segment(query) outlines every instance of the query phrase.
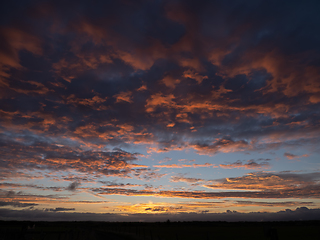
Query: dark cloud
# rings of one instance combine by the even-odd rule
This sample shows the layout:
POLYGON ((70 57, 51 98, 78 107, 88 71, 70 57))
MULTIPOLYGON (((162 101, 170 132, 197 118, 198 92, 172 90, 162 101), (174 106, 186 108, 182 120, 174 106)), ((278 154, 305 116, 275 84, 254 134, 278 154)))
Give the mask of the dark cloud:
POLYGON ((252 160, 244 161, 239 160, 233 163, 223 164, 218 165, 222 168, 230 169, 235 168, 255 169, 267 169, 271 167, 268 161, 257 162, 254 160, 252 160))
POLYGON ((20 208, 28 207, 32 207, 38 205, 38 204, 33 203, 29 203, 13 202, 8 202, 0 201, 0 205, 1 207, 10 206, 20 208))
MULTIPOLYGON (((290 13, 285 3, 255 3, 251 1, 229 4, 203 1, 196 3, 179 1, 172 3, 164 1, 155 3, 139 2, 132 5, 99 3, 101 9, 109 9, 102 14, 98 6, 90 7, 84 3, 72 3, 58 7, 57 3, 50 1, 45 4, 36 5, 30 2, 15 23, 8 21, 1 31, 3 44, 1 63, 4 71, 1 75, 2 97, 0 101, 2 126, 9 131, 16 126, 49 136, 65 135, 71 138, 96 144, 107 143, 115 145, 136 142, 157 142, 160 149, 166 150, 178 148, 193 147, 201 153, 212 154, 229 149, 243 151, 252 149, 252 138, 273 136, 278 133, 283 136, 282 142, 290 142, 293 135, 317 130, 318 108, 320 87, 317 80, 319 65, 315 60, 319 54, 318 34, 307 34, 316 30, 318 20, 315 11, 317 3, 290 4, 290 13), (79 14, 66 14, 71 9, 79 9, 79 14), (22 17, 29 19, 28 27, 24 27, 22 17), (173 140, 171 130, 178 133, 173 140), (219 132, 222 138, 215 140, 219 132)), ((310 136, 303 135, 296 140, 307 140, 310 136)), ((278 142, 261 147, 278 147, 278 142)), ((318 141, 318 132, 313 139, 318 141)))
POLYGON ((107 187, 116 188, 120 188, 120 187, 124 188, 137 187, 143 186, 144 185, 138 184, 132 184, 128 183, 124 184, 125 183, 120 183, 108 181, 98 181, 103 184, 107 187))
POLYGON ((44 211, 49 212, 62 212, 69 211, 73 211, 76 209, 74 208, 67 208, 60 207, 56 208, 52 209, 54 208, 46 209, 44 209, 44 211))
POLYGON ((314 205, 314 203, 312 202, 295 202, 291 201, 281 202, 270 202, 252 201, 236 201, 236 205, 239 206, 266 206, 264 207, 276 206, 287 207, 300 205, 301 206, 314 205))
POLYGON ((19 189, 23 189, 21 188, 28 189, 34 189, 43 190, 60 192, 66 190, 71 191, 75 191, 77 187, 81 185, 79 182, 74 182, 68 185, 70 186, 66 187, 50 186, 45 186, 33 184, 21 184, 4 182, 2 183, 0 183, 0 186, 4 188, 19 189))
POLYGON ((67 188, 67 190, 71 191, 75 191, 78 187, 79 186, 82 184, 78 182, 72 182, 67 188))
POLYGON ((29 194, 23 191, 17 191, 1 189, 0 192, 0 197, 1 199, 14 200, 19 200, 23 201, 27 199, 33 199, 31 200, 39 199, 46 200, 50 199, 61 200, 69 198, 67 197, 62 195, 56 194, 48 194, 44 195, 40 194, 29 194))

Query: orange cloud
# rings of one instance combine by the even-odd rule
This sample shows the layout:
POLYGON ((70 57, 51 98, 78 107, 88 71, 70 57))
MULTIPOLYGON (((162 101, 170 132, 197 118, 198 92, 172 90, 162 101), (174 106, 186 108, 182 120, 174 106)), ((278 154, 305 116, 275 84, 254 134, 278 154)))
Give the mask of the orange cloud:
POLYGON ((66 103, 69 104, 76 105, 74 106, 80 105, 87 106, 97 110, 105 110, 109 107, 103 105, 103 103, 105 103, 108 97, 102 98, 97 95, 96 95, 91 98, 77 98, 74 94, 70 94, 65 100, 66 103))
MULTIPOLYGON (((212 63, 220 66, 220 75, 226 78, 232 78, 237 75, 244 74, 250 78, 251 73, 256 70, 265 70, 272 75, 272 79, 268 81, 266 86, 260 89, 265 94, 279 91, 289 97, 296 96, 303 93, 314 94, 320 94, 320 84, 316 77, 320 75, 319 68, 308 66, 300 61, 302 56, 297 55, 295 56, 287 57, 274 50, 268 53, 260 52, 258 48, 253 50, 249 50, 241 57, 237 60, 237 64, 230 66, 222 66, 221 61, 226 55, 230 53, 228 50, 222 51, 218 54, 213 52, 211 59, 212 63), (300 80, 304 78, 304 82, 300 80)), ((317 102, 315 95, 310 95, 310 102, 312 103, 317 102)))
POLYGON ((290 160, 303 157, 309 157, 309 155, 307 154, 301 155, 297 155, 286 152, 285 154, 284 152, 284 156, 288 158, 290 160))
POLYGON ((285 189, 279 190, 257 191, 222 191, 218 192, 194 191, 158 191, 138 190, 128 189, 110 188, 106 188, 94 189, 94 191, 101 195, 113 195, 136 196, 151 196, 155 197, 176 198, 206 199, 236 198, 268 199, 293 198, 320 198, 319 190, 319 186, 313 186, 304 188, 285 189))
MULTIPOLYGON (((85 71, 87 70, 96 69, 102 64, 111 64, 113 61, 110 56, 106 54, 96 53, 83 53, 75 52, 75 56, 71 61, 64 58, 60 59, 59 62, 53 64, 52 66, 56 74, 65 80, 65 81, 70 82, 75 78, 77 77, 85 71)), ((78 50, 73 50, 76 51, 78 50)))
POLYGON ((178 79, 176 79, 170 76, 165 76, 167 77, 164 77, 161 81, 164 85, 170 88, 175 88, 177 83, 178 85, 180 82, 180 80, 178 79))
POLYGON ((143 91, 147 90, 147 86, 145 85, 141 85, 141 87, 140 87, 135 91, 143 91))
POLYGON ((174 97, 175 98, 173 94, 170 94, 166 96, 163 96, 162 93, 158 93, 151 95, 151 96, 146 102, 146 106, 145 104, 146 110, 146 112, 153 112, 158 107, 175 107, 176 105, 174 101, 174 97))
POLYGON ((113 97, 117 98, 116 99, 116 103, 123 101, 125 102, 132 103, 133 101, 131 100, 132 92, 130 91, 126 91, 128 92, 121 92, 113 97))
MULTIPOLYGON (((23 88, 13 88, 8 80, 11 76, 10 72, 11 68, 20 69, 24 69, 20 64, 19 52, 22 50, 28 51, 36 55, 42 55, 41 40, 31 34, 17 28, 1 27, 0 30, 0 37, 2 40, 0 51, 0 88, 1 98, 5 97, 8 93, 4 89, 8 88, 17 91, 23 92, 23 88)), ((39 94, 44 94, 49 90, 42 86, 37 85, 38 83, 33 82, 32 85, 36 89, 32 91, 39 94)))
POLYGON ((152 167, 163 168, 192 168, 207 167, 211 167, 215 168, 218 167, 213 164, 207 163, 204 164, 190 164, 192 165, 184 164, 178 164, 162 165, 155 165, 152 167))
POLYGON ((150 202, 148 203, 142 203, 131 205, 120 205, 115 208, 119 210, 119 211, 131 213, 145 213, 150 214, 173 213, 185 213, 200 212, 204 210, 213 209, 224 206, 225 202, 198 202, 176 203, 172 203, 160 202, 154 203, 150 202))
POLYGON ((241 177, 229 178, 213 181, 213 184, 209 184, 204 186, 213 189, 233 189, 256 190, 278 190, 293 189, 299 186, 306 186, 310 185, 312 186, 316 183, 309 179, 316 179, 319 177, 318 174, 300 174, 288 173, 276 174, 270 173, 259 172, 255 173, 252 173, 241 177))
MULTIPOLYGON (((7 50, 6 52, 0 51, 0 63, 2 68, 6 66, 16 68, 20 68, 21 66, 19 62, 19 50, 26 50, 34 54, 40 55, 42 52, 41 45, 41 41, 36 37, 30 34, 19 29, 13 28, 0 28, 0 34, 4 37, 7 50)), ((1 72, 1 76, 8 77, 7 73, 1 72)))
POLYGON ((208 76, 202 76, 197 73, 195 73, 195 72, 191 70, 188 70, 184 72, 183 75, 184 78, 189 78, 194 79, 199 83, 197 84, 201 84, 203 80, 204 79, 208 79, 208 76))
POLYGON ((199 154, 215 154, 218 152, 222 152, 226 153, 230 152, 243 151, 248 150, 252 148, 252 146, 244 140, 234 141, 230 139, 217 139, 217 140, 210 144, 191 144, 192 147, 197 150, 199 154))

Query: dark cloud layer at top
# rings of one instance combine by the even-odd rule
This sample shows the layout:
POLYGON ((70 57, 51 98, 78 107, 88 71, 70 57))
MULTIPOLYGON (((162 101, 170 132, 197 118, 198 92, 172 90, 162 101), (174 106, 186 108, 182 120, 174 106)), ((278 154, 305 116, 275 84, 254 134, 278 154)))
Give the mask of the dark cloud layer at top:
POLYGON ((0 113, 2 129, 19 132, 25 129, 51 137, 63 135, 92 144, 108 143, 112 144, 156 142, 162 150, 192 147, 205 154, 279 147, 284 144, 313 144, 318 141, 320 92, 319 77, 319 34, 316 30, 320 20, 315 9, 319 9, 319 4, 313 1, 299 2, 279 2, 234 1, 230 3, 219 1, 200 1, 116 2, 99 2, 93 6, 86 3, 70 2, 66 4, 50 1, 39 3, 31 1, 14 10, 11 5, 6 5, 13 15, 4 14, 1 29, 2 47, 0 51, 1 81, 0 113), (251 140, 272 136, 283 137, 281 142, 261 146, 251 140), (172 130, 178 134, 174 138, 171 134, 172 130), (305 132, 310 133, 308 137, 300 135, 305 132))

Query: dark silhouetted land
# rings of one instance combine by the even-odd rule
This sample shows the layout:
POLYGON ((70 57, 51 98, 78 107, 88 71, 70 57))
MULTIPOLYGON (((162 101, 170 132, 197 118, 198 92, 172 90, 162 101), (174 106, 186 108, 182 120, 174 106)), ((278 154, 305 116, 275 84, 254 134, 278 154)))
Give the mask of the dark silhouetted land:
POLYGON ((320 221, 304 221, 282 222, 239 222, 235 223, 223 222, 168 222, 148 223, 126 222, 44 222, 18 221, 0 221, 0 229, 1 231, 0 240, 102 240, 217 240, 238 239, 281 240, 306 239, 304 240, 320 239, 320 221))

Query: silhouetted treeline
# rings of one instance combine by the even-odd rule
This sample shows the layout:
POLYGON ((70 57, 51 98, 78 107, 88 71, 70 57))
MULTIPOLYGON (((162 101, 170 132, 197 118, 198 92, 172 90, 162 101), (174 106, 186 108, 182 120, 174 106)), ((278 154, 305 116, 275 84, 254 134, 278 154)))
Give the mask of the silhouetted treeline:
POLYGON ((310 240, 315 239, 320 239, 320 221, 303 221, 281 222, 236 222, 232 223, 228 222, 171 222, 169 220, 165 222, 148 223, 132 222, 42 222, 20 221, 0 221, 0 240, 84 240, 88 239, 93 240, 194 240, 216 240, 239 239, 283 240, 288 239, 306 239, 310 240))

